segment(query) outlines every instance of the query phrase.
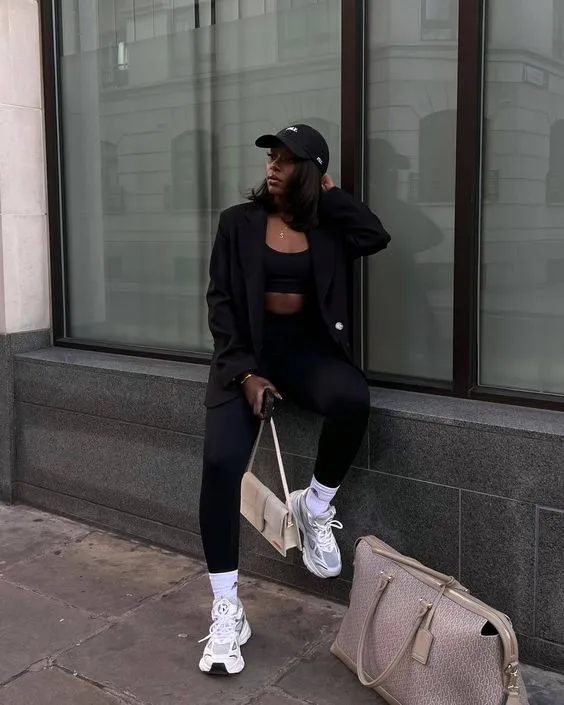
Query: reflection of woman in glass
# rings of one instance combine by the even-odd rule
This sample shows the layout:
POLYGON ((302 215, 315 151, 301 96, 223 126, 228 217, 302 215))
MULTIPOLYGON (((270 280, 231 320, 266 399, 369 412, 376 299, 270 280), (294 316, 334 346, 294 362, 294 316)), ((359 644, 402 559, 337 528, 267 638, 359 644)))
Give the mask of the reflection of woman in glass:
POLYGON ((377 137, 368 141, 368 191, 370 203, 374 204, 386 224, 394 234, 394 247, 380 260, 372 265, 369 279, 371 323, 371 331, 386 330, 386 336, 382 340, 376 337, 374 345, 369 344, 369 365, 380 372, 442 380, 450 368, 449 344, 438 324, 440 310, 432 308, 430 298, 439 286, 444 285, 444 269, 441 263, 418 259, 419 255, 436 247, 444 241, 444 234, 418 203, 411 203, 399 198, 400 185, 399 178, 400 172, 409 170, 409 159, 396 151, 390 142, 377 137))
POLYGON ((307 125, 292 125, 276 135, 262 136, 256 145, 269 149, 265 183, 251 195, 251 203, 235 206, 222 214, 211 259, 208 298, 210 328, 215 342, 207 395, 207 414, 200 510, 201 533, 214 596, 212 623, 200 667, 205 673, 234 674, 245 668, 240 648, 251 634, 242 604, 237 597, 240 493, 241 481, 257 434, 265 389, 286 395, 297 404, 325 416, 311 486, 292 494, 292 510, 303 537, 303 557, 306 567, 319 578, 337 577, 341 570, 341 557, 332 529, 340 526, 331 503, 358 450, 366 429, 369 412, 369 392, 363 373, 352 363, 348 314, 349 266, 352 259, 373 254, 386 247, 390 239, 376 215, 336 187, 326 172, 330 154, 324 137, 307 125))

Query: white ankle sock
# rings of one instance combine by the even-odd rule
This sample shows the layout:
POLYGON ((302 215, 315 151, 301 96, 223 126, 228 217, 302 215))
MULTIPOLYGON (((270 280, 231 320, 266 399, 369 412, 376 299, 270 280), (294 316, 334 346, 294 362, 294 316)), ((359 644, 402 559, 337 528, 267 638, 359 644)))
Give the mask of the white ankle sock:
POLYGON ((324 513, 328 510, 331 501, 335 496, 339 488, 330 488, 323 485, 317 481, 315 477, 313 477, 310 486, 310 488, 306 495, 306 506, 314 518, 324 513))
POLYGON ((209 578, 214 596, 214 599, 225 597, 233 599, 237 599, 238 577, 238 570, 220 573, 209 574, 209 578))

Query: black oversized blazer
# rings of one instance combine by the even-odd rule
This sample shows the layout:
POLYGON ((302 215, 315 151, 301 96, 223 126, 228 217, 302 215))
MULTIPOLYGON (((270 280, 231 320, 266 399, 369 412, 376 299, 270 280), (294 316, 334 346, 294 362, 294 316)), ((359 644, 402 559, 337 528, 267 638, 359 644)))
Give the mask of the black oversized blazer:
MULTIPOLYGON (((207 294, 210 328, 214 341, 214 350, 206 399, 207 407, 217 406, 235 397, 239 392, 237 378, 248 371, 259 369, 262 349, 262 329, 264 314, 264 282, 263 259, 266 236, 267 214, 263 209, 250 203, 235 206, 222 213, 210 263, 210 283, 207 294)), ((348 291, 349 263, 355 258, 374 254, 387 246, 391 239, 376 215, 339 188, 334 188, 322 194, 319 206, 319 225, 307 234, 311 251, 315 284, 322 317, 332 338, 351 361, 348 291)))

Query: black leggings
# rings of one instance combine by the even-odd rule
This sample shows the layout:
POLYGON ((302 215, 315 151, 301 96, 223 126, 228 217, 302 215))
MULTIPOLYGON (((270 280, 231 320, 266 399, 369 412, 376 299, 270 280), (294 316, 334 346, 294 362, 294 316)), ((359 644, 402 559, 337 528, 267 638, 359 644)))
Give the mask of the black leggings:
MULTIPOLYGON (((314 470, 315 478, 326 487, 339 487, 358 451, 366 430, 370 407, 368 386, 362 373, 342 357, 337 349, 329 342, 304 333, 293 339, 285 328, 288 324, 275 325, 276 333, 267 338, 265 373, 282 394, 302 407, 318 413, 325 417, 319 441, 317 458, 314 470)), ((204 550, 209 572, 214 573, 232 571, 238 567, 239 548, 240 494, 242 476, 246 468, 258 430, 259 422, 242 395, 224 404, 207 410, 204 451, 204 462, 200 502, 200 526, 204 550)))

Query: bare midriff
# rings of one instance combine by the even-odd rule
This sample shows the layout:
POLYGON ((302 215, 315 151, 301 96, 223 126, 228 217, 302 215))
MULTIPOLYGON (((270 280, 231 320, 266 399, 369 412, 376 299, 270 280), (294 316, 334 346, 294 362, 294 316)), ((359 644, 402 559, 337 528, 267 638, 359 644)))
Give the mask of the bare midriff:
POLYGON ((301 312, 304 308, 306 299, 305 295, 299 294, 272 292, 265 293, 265 310, 269 313, 277 315, 294 315, 301 312))
MULTIPOLYGON (((285 222, 278 215, 273 215, 268 218, 266 237, 266 244, 270 250, 286 255, 298 255, 309 250, 309 244, 305 233, 295 230, 285 222)), ((265 292, 264 308, 266 312, 277 315, 286 316, 298 314, 304 310, 307 296, 303 293, 292 293, 288 291, 280 291, 272 290, 265 292)))

